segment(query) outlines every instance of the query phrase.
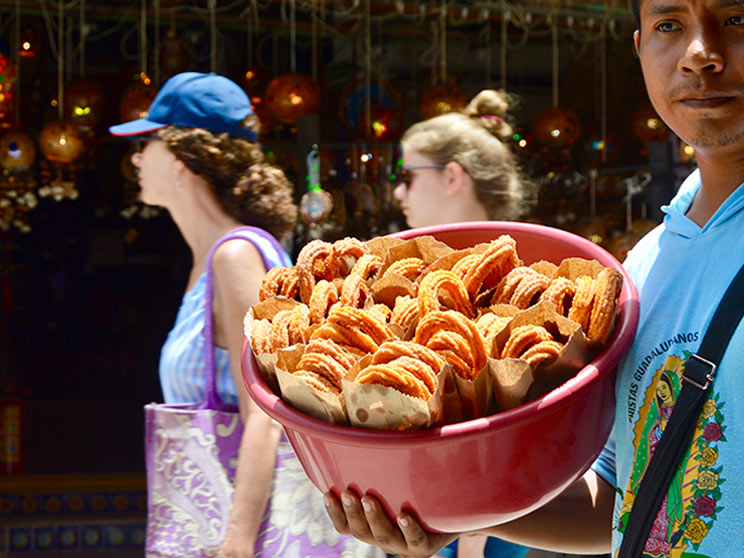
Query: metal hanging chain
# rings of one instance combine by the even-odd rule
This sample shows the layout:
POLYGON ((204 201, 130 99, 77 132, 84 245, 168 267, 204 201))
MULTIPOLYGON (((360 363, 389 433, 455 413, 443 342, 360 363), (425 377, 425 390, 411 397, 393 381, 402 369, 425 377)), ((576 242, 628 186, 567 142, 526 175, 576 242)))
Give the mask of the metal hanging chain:
POLYGON ((58 4, 58 22, 57 65, 58 77, 57 75, 58 97, 57 102, 58 116, 59 120, 63 120, 64 113, 63 108, 64 71, 64 3, 60 1, 58 4))
POLYGON ((215 73, 216 71, 216 56, 217 52, 216 45, 216 0, 208 0, 208 4, 210 27, 210 72, 215 73))
POLYGON ((21 41, 20 28, 21 13, 20 6, 20 0, 15 0, 14 42, 14 47, 12 51, 13 62, 16 69, 15 84, 15 99, 13 104, 14 116, 14 125, 18 126, 20 122, 20 80, 21 76, 20 65, 20 45, 21 41))
POLYGON ((552 99, 553 107, 557 107, 559 104, 559 58, 558 31, 557 22, 555 16, 551 14, 551 26, 552 60, 552 99))
POLYGON ((441 83, 445 83, 447 80, 447 7, 447 0, 441 0, 440 16, 439 20, 440 26, 440 79, 441 83))
POLYGON ((289 0, 290 10, 290 73, 296 73, 296 9, 295 0, 289 0))
POLYGON ((140 39, 140 69, 142 76, 147 76, 147 0, 142 0, 141 5, 140 39))
POLYGON ((316 14, 317 6, 317 0, 312 0, 311 34, 311 77, 313 81, 317 82, 317 68, 318 46, 318 26, 316 14))
POLYGON ((79 62, 79 74, 81 78, 85 77, 86 52, 85 45, 87 32, 85 15, 85 0, 80 0, 80 39, 79 62))
POLYGON ((511 17, 511 12, 507 10, 502 13, 501 26, 500 64, 501 80, 501 89, 505 91, 507 90, 507 60, 508 38, 508 28, 511 17))
POLYGON ((364 52, 365 74, 365 89, 366 93, 365 98, 365 133, 371 132, 371 96, 372 94, 371 85, 371 11, 370 0, 365 0, 364 5, 364 52))
POLYGON ((157 90, 160 84, 160 4, 160 0, 153 0, 154 33, 153 42, 153 82, 157 90))
POLYGON ((603 148, 601 154, 601 160, 604 165, 607 161, 607 153, 608 149, 607 138, 607 64, 606 41, 606 31, 605 22, 603 19, 600 36, 600 123, 601 129, 600 131, 603 148))

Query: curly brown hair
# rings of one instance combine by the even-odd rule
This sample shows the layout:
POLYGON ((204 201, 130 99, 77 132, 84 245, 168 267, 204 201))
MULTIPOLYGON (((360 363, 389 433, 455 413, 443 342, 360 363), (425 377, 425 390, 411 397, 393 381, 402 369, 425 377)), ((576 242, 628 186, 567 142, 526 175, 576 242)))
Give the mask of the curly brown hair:
POLYGON ((434 163, 444 165, 451 161, 458 162, 473 181, 477 198, 484 207, 491 220, 514 220, 525 214, 528 210, 533 198, 534 185, 523 175, 506 141, 514 132, 506 120, 510 99, 506 94, 492 90, 483 90, 473 98, 467 106, 458 112, 449 112, 415 124, 406 131, 401 140, 402 146, 430 157, 434 163))
MULTIPOLYGON (((209 185, 217 200, 226 212, 240 222, 262 228, 280 240, 291 233, 295 227, 298 209, 293 200, 292 186, 282 170, 266 162, 260 146, 243 139, 230 137, 227 133, 213 133, 205 129, 170 126, 157 131, 158 137, 166 142, 169 148, 185 165, 190 171, 204 179, 209 185)), ((245 126, 257 129, 258 123, 255 115, 248 115, 245 126)))

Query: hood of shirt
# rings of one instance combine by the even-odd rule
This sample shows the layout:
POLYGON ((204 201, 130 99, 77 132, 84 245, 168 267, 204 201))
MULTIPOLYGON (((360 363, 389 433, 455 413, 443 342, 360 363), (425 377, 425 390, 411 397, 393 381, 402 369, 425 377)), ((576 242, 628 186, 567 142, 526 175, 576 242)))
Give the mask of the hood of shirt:
POLYGON ((719 226, 744 209, 744 184, 739 186, 725 201, 718 209, 707 223, 702 228, 685 215, 689 209, 694 198, 701 186, 700 170, 697 169, 687 177, 672 200, 669 205, 662 206, 661 210, 665 213, 664 224, 667 231, 688 238, 693 238, 719 226))

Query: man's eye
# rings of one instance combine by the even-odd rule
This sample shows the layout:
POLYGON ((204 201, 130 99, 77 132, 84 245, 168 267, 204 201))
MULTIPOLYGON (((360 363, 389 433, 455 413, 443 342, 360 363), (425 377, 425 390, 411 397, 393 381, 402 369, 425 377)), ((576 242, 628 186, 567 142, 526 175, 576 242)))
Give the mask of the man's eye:
POLYGON ((657 30, 664 33, 670 32, 678 29, 680 27, 676 24, 671 22, 661 22, 663 23, 659 23, 656 27, 657 30))
POLYGON ((726 23, 726 25, 736 26, 744 24, 744 16, 740 15, 734 15, 736 16, 731 16, 727 18, 726 23))

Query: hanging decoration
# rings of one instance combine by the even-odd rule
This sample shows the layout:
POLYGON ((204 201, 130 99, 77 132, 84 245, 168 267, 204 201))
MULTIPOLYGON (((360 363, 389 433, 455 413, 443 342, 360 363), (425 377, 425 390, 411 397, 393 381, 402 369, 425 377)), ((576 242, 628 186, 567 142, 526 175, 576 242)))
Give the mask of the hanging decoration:
POLYGON ((71 82, 64 91, 65 105, 65 117, 66 121, 83 131, 87 132, 91 131, 96 127, 100 120, 102 115, 104 96, 102 87, 95 81, 88 79, 78 79, 71 82))
POLYGON ((439 68, 438 83, 424 91, 419 101, 419 112, 424 119, 459 110, 465 107, 468 101, 468 95, 457 85, 453 81, 447 73, 447 0, 442 0, 439 15, 438 35, 439 51, 439 68))
POLYGON ((134 80, 125 87, 120 98, 119 111, 119 116, 122 121, 134 120, 146 117, 149 108, 157 93, 147 72, 147 5, 146 1, 142 0, 141 9, 141 19, 139 27, 140 38, 139 43, 139 60, 140 72, 134 76, 134 80))
POLYGON ((178 73, 185 71, 189 67, 190 57, 188 51, 177 34, 174 23, 172 21, 162 40, 159 59, 159 68, 162 73, 162 78, 166 79, 178 73))
POLYGON ((320 106, 320 91, 318 86, 310 77, 300 74, 290 73, 274 78, 268 85, 265 93, 264 100, 272 115, 281 122, 287 124, 294 124, 300 116, 317 113, 320 106))
POLYGON ((23 30, 21 34, 19 48, 19 57, 26 59, 35 58, 38 53, 38 48, 36 32, 34 30, 32 26, 26 26, 23 30))
POLYGON ((17 73, 17 69, 15 65, 10 63, 7 57, 0 53, 0 128, 10 128, 13 124, 15 113, 14 109, 15 103, 15 89, 17 73))
POLYGON ((123 121, 133 120, 145 117, 150 106, 155 97, 156 93, 150 82, 149 77, 138 74, 133 82, 126 86, 121 96, 119 114, 119 118, 123 121))
POLYGON ((557 20, 551 16, 552 54, 552 106, 544 109, 538 113, 533 122, 533 133, 536 140, 545 147, 552 148, 564 148, 572 146, 579 138, 581 134, 581 124, 577 113, 571 109, 559 106, 559 49, 557 20))
POLYGON ((54 121, 45 125, 42 129, 39 135, 39 148, 46 158, 53 163, 68 164, 77 160, 83 152, 83 143, 80 138, 77 130, 71 125, 64 121, 54 121))
POLYGON ((243 87, 251 102, 253 110, 261 122, 261 133, 266 134, 274 127, 275 121, 270 110, 264 100, 264 94, 268 84, 271 80, 271 75, 266 71, 260 68, 254 59, 254 28, 258 23, 258 13, 256 4, 252 1, 246 9, 246 67, 243 74, 243 87))
POLYGON ((694 148, 685 142, 680 139, 679 146, 679 157, 681 162, 684 163, 693 165, 696 164, 696 157, 694 148))
POLYGON ((310 77, 296 72, 296 38, 295 15, 295 0, 289 0, 290 12, 290 73, 276 77, 268 84, 264 96, 264 101, 273 116, 279 121, 285 124, 295 124, 300 116, 318 113, 320 106, 320 89, 317 83, 310 77))
POLYGON ((422 95, 419 104, 419 111, 422 117, 426 119, 446 113, 460 110, 465 107, 468 101, 468 96, 460 87, 452 83, 443 83, 432 87, 426 90, 422 95))
POLYGON ((549 107, 539 112, 534 121, 532 130, 536 140, 547 147, 554 148, 569 147, 575 143, 579 138, 581 134, 581 124, 578 116, 574 110, 563 107, 549 107))
POLYGON ((667 127, 655 111, 651 104, 643 104, 634 111, 632 118, 632 128, 635 135, 645 146, 651 142, 661 142, 666 141, 669 135, 669 131, 667 127))
POLYGON ((38 190, 40 197, 52 197, 56 202, 65 199, 77 199, 79 194, 76 187, 77 179, 77 166, 71 166, 82 156, 84 149, 84 145, 80 130, 64 120, 65 114, 64 78, 65 74, 65 24, 64 3, 60 2, 58 6, 57 43, 56 53, 57 61, 57 96, 56 103, 58 114, 58 120, 49 122, 43 126, 39 134, 39 149, 46 159, 41 162, 41 179, 42 185, 38 190))
POLYGON ((330 214, 333 208, 333 197, 321 188, 320 169, 320 156, 318 146, 315 144, 306 157, 306 163, 308 171, 307 182, 307 191, 302 197, 300 203, 300 215, 304 223, 309 224, 317 223, 326 219, 330 214))
POLYGON ((619 182, 619 188, 625 192, 623 200, 625 205, 625 230, 610 241, 607 249, 622 263, 632 248, 643 236, 658 224, 645 218, 645 214, 636 224, 633 218, 633 198, 641 194, 652 181, 653 177, 650 172, 643 172, 624 179, 619 182))
POLYGON ((24 232, 30 232, 31 228, 27 220, 28 212, 36 207, 38 203, 38 199, 34 191, 37 185, 36 177, 32 167, 36 159, 36 148, 32 139, 28 134, 18 131, 8 131, 0 137, 0 164, 2 171, 0 178, 0 229, 7 231, 12 227, 24 232))
POLYGON ((371 79, 368 89, 364 79, 359 79, 349 84, 341 94, 339 106, 339 117, 353 135, 360 137, 382 141, 395 141, 402 131, 401 103, 398 95, 388 84, 379 79, 371 79), (366 99, 369 95, 370 99, 370 128, 366 128, 366 99))

